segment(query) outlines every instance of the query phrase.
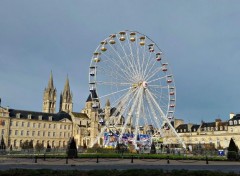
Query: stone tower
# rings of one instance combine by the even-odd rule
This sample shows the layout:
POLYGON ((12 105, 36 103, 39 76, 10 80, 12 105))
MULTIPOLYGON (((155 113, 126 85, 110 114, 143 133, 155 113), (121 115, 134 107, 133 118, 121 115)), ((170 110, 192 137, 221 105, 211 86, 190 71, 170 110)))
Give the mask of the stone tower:
POLYGON ((97 94, 95 90, 92 90, 86 102, 85 110, 84 110, 85 112, 89 117, 91 121, 90 130, 90 136, 91 144, 90 143, 91 147, 96 138, 99 133, 99 126, 98 121, 99 123, 98 115, 98 111, 100 107, 100 105, 97 94))
POLYGON ((111 113, 111 108, 109 99, 108 98, 105 105, 105 109, 104 112, 105 110, 105 115, 104 119, 105 121, 109 120, 111 113))
POLYGON ((56 105, 56 88, 54 88, 52 72, 51 71, 50 78, 48 84, 48 85, 47 89, 46 87, 44 91, 43 102, 43 106, 42 111, 48 113, 55 113, 56 105))
POLYGON ((67 77, 64 88, 64 90, 60 95, 60 106, 59 111, 63 111, 68 112, 66 113, 72 112, 73 108, 72 98, 72 94, 70 90, 69 81, 68 77, 67 77))

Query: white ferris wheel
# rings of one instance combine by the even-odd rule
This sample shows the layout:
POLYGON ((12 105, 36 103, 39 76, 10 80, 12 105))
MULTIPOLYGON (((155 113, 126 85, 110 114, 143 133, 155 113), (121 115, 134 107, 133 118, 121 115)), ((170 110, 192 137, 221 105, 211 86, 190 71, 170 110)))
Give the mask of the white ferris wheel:
POLYGON ((100 108, 99 102, 104 103, 110 100, 112 109, 110 118, 106 119, 98 119, 104 123, 104 126, 93 144, 97 143, 98 140, 103 137, 105 131, 109 128, 115 127, 118 134, 118 141, 121 141, 130 122, 133 127, 131 133, 135 134, 134 135, 133 143, 137 141, 137 137, 140 132, 141 127, 152 125, 154 129, 158 129, 158 133, 162 133, 161 129, 168 128, 172 130, 177 137, 180 144, 184 144, 172 125, 176 103, 176 90, 174 82, 174 78, 168 63, 159 47, 148 37, 136 31, 130 31, 126 30, 112 35, 102 41, 95 51, 92 58, 89 71, 89 85, 93 100, 97 103, 92 105, 95 108, 100 108), (120 121, 122 128, 118 128, 120 121), (114 118, 115 124, 111 124, 114 118), (124 117, 123 121, 120 120, 124 117))

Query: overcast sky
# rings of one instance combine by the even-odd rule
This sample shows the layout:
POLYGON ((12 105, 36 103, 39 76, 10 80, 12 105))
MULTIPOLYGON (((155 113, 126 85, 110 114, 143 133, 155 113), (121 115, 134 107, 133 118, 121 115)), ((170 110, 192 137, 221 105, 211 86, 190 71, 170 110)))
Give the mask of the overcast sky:
POLYGON ((51 69, 54 77, 54 84, 57 89, 57 104, 59 100, 59 96, 64 87, 67 73, 69 77, 71 89, 73 93, 74 111, 78 112, 83 108, 88 95, 88 70, 92 54, 101 40, 112 34, 126 29, 139 31, 150 37, 163 51, 174 75, 177 92, 176 118, 181 118, 188 122, 212 121, 219 117, 227 121, 230 112, 240 112, 240 35, 240 0, 203 0, 199 1, 181 0, 123 0, 119 1, 115 0, 61 0, 0 0, 0 96, 2 100, 2 106, 7 106, 11 108, 36 111, 42 111, 43 90, 47 85, 51 69))

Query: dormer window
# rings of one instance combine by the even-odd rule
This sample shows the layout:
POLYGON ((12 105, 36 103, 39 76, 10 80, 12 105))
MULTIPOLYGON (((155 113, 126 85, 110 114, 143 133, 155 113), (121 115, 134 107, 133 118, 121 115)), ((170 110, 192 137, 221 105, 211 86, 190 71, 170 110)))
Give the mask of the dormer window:
POLYGON ((184 129, 184 132, 186 132, 186 129, 184 129))
POLYGON ((229 121, 229 125, 233 125, 233 122, 231 121, 229 121))
POLYGON ((237 120, 234 120, 234 125, 237 125, 237 120))
POLYGON ((39 115, 38 118, 40 120, 42 120, 42 115, 39 115))
POLYGON ((49 116, 49 121, 52 121, 52 116, 49 116))
POLYGON ((28 114, 28 119, 31 119, 32 117, 32 115, 30 114, 28 114))
POLYGON ((220 130, 223 130, 223 128, 224 127, 220 126, 220 130))
POLYGON ((18 113, 16 114, 16 118, 20 118, 20 115, 22 114, 18 113))

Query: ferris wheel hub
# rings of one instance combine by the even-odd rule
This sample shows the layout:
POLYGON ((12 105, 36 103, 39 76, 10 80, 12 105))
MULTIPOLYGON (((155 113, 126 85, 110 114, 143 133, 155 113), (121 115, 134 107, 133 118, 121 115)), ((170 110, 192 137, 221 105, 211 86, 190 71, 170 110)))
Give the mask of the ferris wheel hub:
POLYGON ((147 88, 148 84, 146 81, 142 81, 144 82, 142 84, 143 88, 147 88))

